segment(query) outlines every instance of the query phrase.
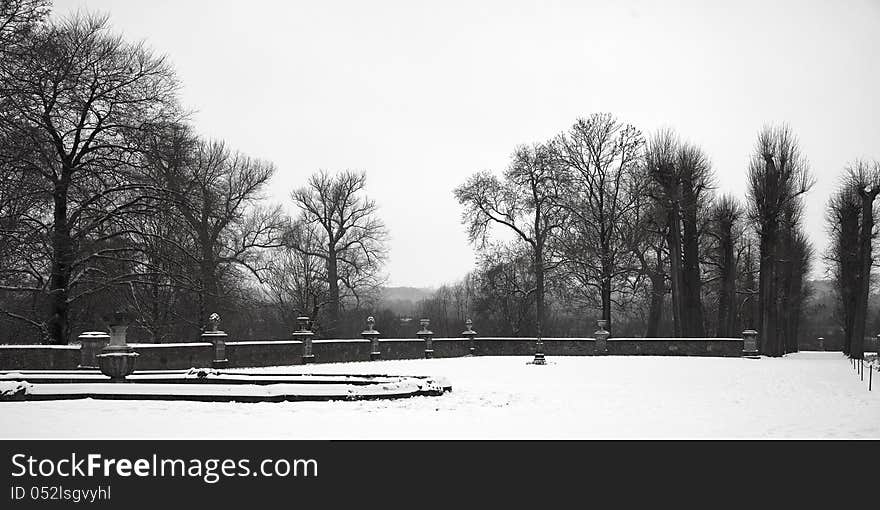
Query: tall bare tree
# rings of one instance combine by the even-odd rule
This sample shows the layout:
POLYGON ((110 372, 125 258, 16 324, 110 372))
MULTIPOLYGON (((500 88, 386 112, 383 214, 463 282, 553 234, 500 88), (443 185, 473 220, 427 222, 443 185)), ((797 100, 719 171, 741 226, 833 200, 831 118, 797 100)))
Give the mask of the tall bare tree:
POLYGON ((683 333, 685 337, 704 337, 705 333, 702 299, 702 280, 700 262, 701 229, 699 217, 705 205, 708 192, 712 187, 711 166, 707 155, 698 147, 688 142, 679 146, 677 153, 677 172, 680 184, 680 198, 679 202, 682 228, 681 238, 682 244, 682 296, 681 307, 688 312, 682 315, 683 333))
POLYGON ((859 284, 858 276, 862 267, 859 262, 859 240, 861 201, 851 179, 846 174, 829 200, 826 210, 826 221, 830 242, 825 258, 837 296, 838 311, 844 336, 843 341, 843 352, 849 356, 851 352, 855 316, 857 291, 859 284))
POLYGON ((632 252, 627 241, 633 234, 625 229, 633 223, 625 220, 625 216, 633 214, 646 183, 638 173, 644 147, 644 140, 640 132, 632 125, 624 124, 607 112, 576 120, 570 130, 554 139, 552 147, 566 174, 567 192, 560 196, 560 206, 566 210, 570 221, 560 237, 564 246, 567 271, 584 290, 592 288, 598 291, 602 318, 606 320, 606 328, 610 328, 613 294, 620 294, 622 281, 633 272, 632 252))
POLYGON ((166 138, 159 138, 148 153, 154 186, 164 204, 170 205, 179 218, 184 238, 178 242, 167 236, 162 241, 172 244, 181 266, 192 270, 186 272, 187 282, 198 297, 199 309, 197 325, 204 326, 209 313, 220 310, 220 299, 224 294, 222 283, 238 277, 240 268, 259 280, 267 269, 267 258, 262 256, 265 250, 281 247, 286 221, 278 207, 261 206, 262 193, 276 169, 273 164, 230 150, 223 141, 199 140, 182 128, 173 127, 166 138))
POLYGON ((778 251, 780 236, 784 233, 783 214, 809 190, 813 183, 807 162, 801 152, 795 135, 787 125, 767 126, 759 133, 757 144, 749 166, 748 174, 749 184, 749 216, 757 230, 760 242, 759 291, 758 309, 759 315, 761 353, 770 356, 779 356, 783 354, 783 341, 778 329, 780 291, 777 287, 778 251))
POLYGON ((857 241, 856 259, 853 264, 854 274, 852 279, 854 284, 852 300, 852 328, 849 355, 855 359, 862 359, 864 355, 864 339, 866 327, 871 271, 873 264, 872 244, 876 235, 874 231, 875 217, 874 202, 880 192, 880 162, 869 163, 864 161, 857 161, 846 168, 844 187, 848 188, 848 197, 857 197, 859 208, 859 225, 857 241))
POLYGON ((743 217, 743 209, 735 197, 731 195, 725 195, 718 199, 712 206, 710 213, 711 227, 708 232, 715 240, 715 254, 713 262, 717 269, 718 287, 718 314, 717 337, 731 337, 737 334, 735 330, 737 315, 736 285, 738 262, 738 253, 737 244, 742 235, 743 228, 740 223, 743 217))
POLYGON ((114 241, 125 232, 112 226, 120 215, 143 209, 144 202, 132 169, 137 167, 138 146, 133 142, 143 130, 180 115, 176 102, 177 80, 165 58, 155 55, 143 45, 126 43, 121 37, 109 33, 106 17, 78 15, 40 27, 20 45, 14 58, 4 58, 0 67, 0 81, 4 90, 0 95, 0 130, 16 144, 3 150, 14 155, 18 165, 33 175, 48 199, 50 214, 42 223, 49 238, 46 249, 51 268, 46 286, 6 286, 9 291, 46 293, 49 303, 45 323, 46 336, 54 343, 67 343, 70 333, 70 307, 76 300, 93 291, 93 287, 76 293, 73 289, 101 272, 94 270, 96 262, 126 250, 114 241))
POLYGON ((545 316, 545 273, 556 265, 550 256, 550 239, 564 224, 564 216, 559 206, 560 190, 565 181, 552 149, 546 143, 530 146, 520 146, 515 152, 502 180, 490 172, 481 172, 472 176, 454 191, 456 199, 465 207, 461 220, 467 225, 470 242, 479 242, 485 246, 492 225, 503 226, 529 247, 535 274, 536 325, 537 337, 535 364, 544 364, 542 329, 545 316))
POLYGON ((682 297, 684 285, 681 258, 682 249, 680 205, 682 199, 680 181, 677 164, 677 156, 680 143, 674 132, 668 129, 657 132, 648 142, 645 159, 647 171, 656 184, 656 192, 653 197, 666 216, 667 247, 669 264, 669 275, 672 299, 672 309, 674 336, 679 337, 684 333, 682 307, 682 297))
POLYGON ((326 265, 326 280, 328 285, 327 322, 321 326, 323 333, 330 336, 339 334, 340 310, 345 299, 352 299, 357 303, 363 293, 375 291, 382 280, 380 272, 387 255, 387 229, 378 215, 378 208, 375 201, 364 196, 366 177, 364 172, 345 170, 334 175, 322 170, 310 176, 307 186, 294 190, 291 197, 301 212, 300 222, 320 238, 320 243, 314 246, 304 242, 295 235, 289 236, 288 245, 304 254, 320 258, 326 265))

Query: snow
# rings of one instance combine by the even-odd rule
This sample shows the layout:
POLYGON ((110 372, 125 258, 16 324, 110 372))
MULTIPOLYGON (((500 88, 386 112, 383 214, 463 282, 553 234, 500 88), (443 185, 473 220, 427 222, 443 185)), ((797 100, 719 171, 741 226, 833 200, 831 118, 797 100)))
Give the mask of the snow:
POLYGON ((549 357, 547 366, 526 365, 530 357, 487 357, 363 362, 259 369, 272 372, 311 373, 414 374, 445 377, 454 390, 442 396, 379 401, 290 402, 249 404, 165 401, 83 401, 0 402, 0 438, 208 438, 381 439, 537 439, 650 438, 880 438, 880 388, 867 391, 867 374, 862 382, 841 353, 803 352, 779 358, 742 359, 736 358, 621 356, 549 357))
POLYGON ((261 385, 237 385, 215 384, 206 385, 188 384, 125 384, 103 383, 86 384, 80 383, 49 385, 28 385, 26 389, 27 393, 36 396, 49 394, 56 395, 110 394, 127 395, 164 395, 246 397, 266 397, 288 395, 295 395, 315 397, 337 395, 383 395, 389 393, 405 393, 414 392, 424 389, 418 379, 402 379, 397 381, 365 386, 355 386, 344 384, 283 384, 261 385))
POLYGON ((60 350, 76 350, 80 349, 80 344, 60 345, 32 344, 0 344, 0 349, 6 349, 15 350, 24 349, 28 350, 33 349, 60 350))
POLYGON ((192 347, 200 347, 213 346, 213 344, 208 342, 190 342, 186 343, 128 343, 127 345, 133 348, 169 348, 192 347))

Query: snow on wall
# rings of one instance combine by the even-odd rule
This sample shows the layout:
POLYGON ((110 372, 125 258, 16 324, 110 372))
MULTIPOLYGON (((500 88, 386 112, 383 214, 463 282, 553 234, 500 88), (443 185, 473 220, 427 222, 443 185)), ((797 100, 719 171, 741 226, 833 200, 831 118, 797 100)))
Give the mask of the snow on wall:
MULTIPOLYGON (((741 356, 742 340, 733 338, 610 338, 607 344, 607 354, 621 355, 741 356)), ((140 355, 136 363, 137 370, 179 369, 210 366, 213 358, 213 345, 205 342, 147 344, 141 343, 131 344, 140 355)), ((37 369, 76 369, 80 362, 80 346, 75 344, 64 346, 32 345, 14 345, 0 346, 0 370, 37 369)), ((231 367, 252 367, 302 364, 302 341, 226 341, 226 355, 231 367)), ((327 363, 370 360, 370 342, 363 339, 344 339, 340 340, 314 340, 312 345, 316 363, 327 363)), ((535 338, 477 337, 474 342, 476 356, 527 356, 535 353, 535 338)), ((582 356, 595 354, 595 338, 544 338, 543 343, 546 356, 582 356)), ((425 357, 425 342, 418 339, 380 339, 379 344, 382 359, 420 359, 425 357)), ((470 341, 464 338, 434 338, 433 343, 434 357, 443 358, 465 356, 469 354, 470 341)))

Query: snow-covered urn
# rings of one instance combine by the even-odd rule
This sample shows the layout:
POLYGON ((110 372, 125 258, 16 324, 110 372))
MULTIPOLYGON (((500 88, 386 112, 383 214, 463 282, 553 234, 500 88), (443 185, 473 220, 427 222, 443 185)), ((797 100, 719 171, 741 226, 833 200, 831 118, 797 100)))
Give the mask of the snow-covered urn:
POLYGON ((428 318, 421 318, 420 323, 422 329, 417 332, 417 336, 425 342, 425 358, 428 359, 433 358, 433 354, 432 341, 433 332, 428 329, 430 321, 428 318))
POLYGON ((309 322, 310 320, 308 316, 297 316, 298 330, 292 333, 293 338, 302 342, 303 350, 302 360, 304 364, 313 363, 315 359, 312 348, 312 342, 314 334, 309 328, 309 322))
POLYGON ((134 371, 136 359, 139 355, 126 342, 126 331, 131 318, 130 314, 122 312, 116 312, 110 320, 110 342, 96 357, 99 366, 102 373, 110 377, 112 382, 124 382, 125 378, 134 371))
POLYGON ((467 318, 465 322, 466 330, 461 333, 461 335, 469 340, 469 356, 475 356, 475 346, 474 339, 477 335, 477 331, 474 331, 472 327, 473 323, 471 319, 467 318))
POLYGON ((109 344, 110 339, 110 335, 102 331, 90 331, 82 333, 77 337, 81 345, 80 352, 80 360, 79 369, 98 369, 98 364, 96 356, 100 353, 103 348, 109 344))
POLYGON ((216 313, 212 313, 208 319, 208 326, 201 336, 202 340, 212 344, 214 353, 212 363, 212 368, 227 368, 229 363, 225 351, 226 342, 228 335, 224 332, 219 330, 220 316, 216 313))
POLYGON ((379 346, 379 342, 380 332, 374 329, 375 321, 374 317, 370 316, 367 319, 367 329, 361 332, 361 336, 366 340, 370 341, 371 348, 370 359, 371 361, 379 359, 381 356, 381 352, 379 346))
POLYGON ((742 332, 743 340, 743 357, 758 357, 759 353, 757 339, 758 331, 751 329, 749 329, 742 332))
POLYGON ((607 321, 603 319, 597 320, 598 330, 594 332, 595 344, 595 354, 607 354, 607 340, 611 333, 605 329, 607 321))

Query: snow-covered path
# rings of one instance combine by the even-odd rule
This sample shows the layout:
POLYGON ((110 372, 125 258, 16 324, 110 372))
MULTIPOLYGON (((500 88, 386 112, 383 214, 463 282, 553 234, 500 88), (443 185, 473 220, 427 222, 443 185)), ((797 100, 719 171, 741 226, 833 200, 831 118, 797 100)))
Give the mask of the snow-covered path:
POLYGON ((451 381, 454 392, 441 397, 421 397, 391 401, 270 403, 253 404, 146 401, 73 401, 0 403, 0 438, 240 438, 349 439, 560 439, 621 438, 880 438, 880 380, 874 380, 874 392, 867 391, 867 379, 862 383, 841 353, 804 352, 776 359, 669 357, 551 357, 545 367, 527 365, 528 357, 491 357, 367 362, 274 368, 287 372, 439 375, 451 381))

